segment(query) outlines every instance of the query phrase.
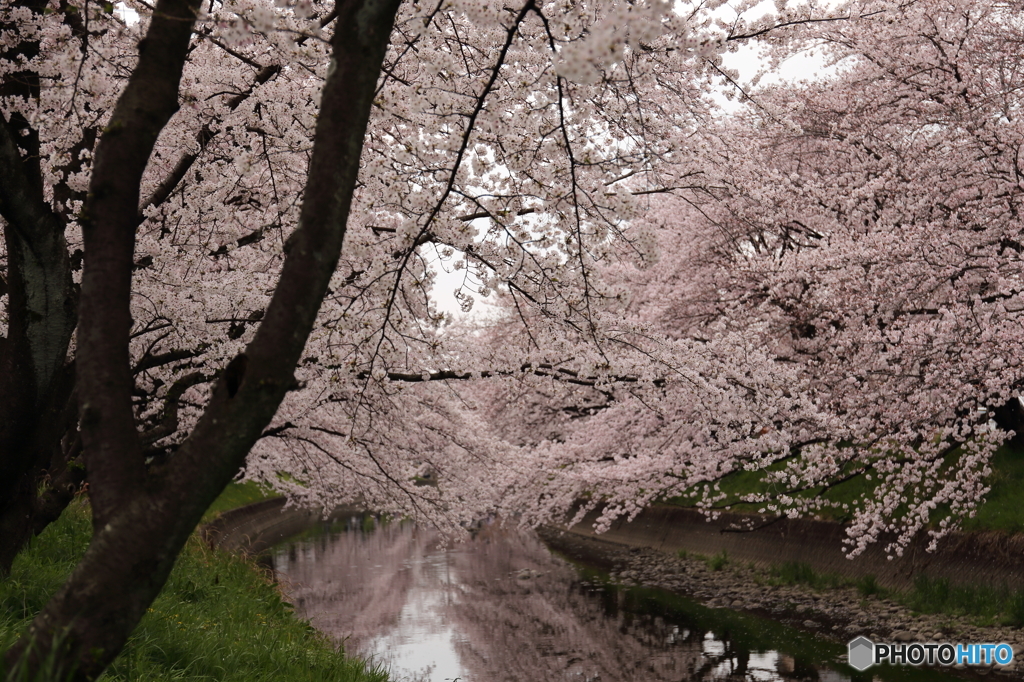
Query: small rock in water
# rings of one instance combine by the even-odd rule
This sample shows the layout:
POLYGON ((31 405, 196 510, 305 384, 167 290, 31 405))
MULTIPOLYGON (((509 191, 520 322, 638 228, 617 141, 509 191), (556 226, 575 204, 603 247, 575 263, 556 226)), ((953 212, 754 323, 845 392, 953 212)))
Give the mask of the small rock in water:
POLYGON ((811 629, 815 629, 820 627, 820 625, 814 621, 810 620, 805 620, 803 623, 803 627, 811 629))

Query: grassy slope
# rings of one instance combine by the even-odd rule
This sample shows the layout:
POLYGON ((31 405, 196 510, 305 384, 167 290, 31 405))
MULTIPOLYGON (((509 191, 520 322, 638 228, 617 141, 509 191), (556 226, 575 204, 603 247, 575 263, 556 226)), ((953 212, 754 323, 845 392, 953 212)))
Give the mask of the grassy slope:
POLYGON ((263 500, 275 496, 255 482, 247 482, 241 483, 233 482, 228 485, 217 499, 208 508, 201 523, 208 523, 221 513, 263 500))
POLYGON ((964 520, 961 527, 965 530, 995 530, 1013 533, 1024 532, 1024 504, 1021 504, 1021 497, 1024 492, 1024 451, 1004 446, 997 452, 992 461, 993 474, 988 479, 991 490, 974 518, 964 520))
MULTIPOLYGON (((386 682, 386 673, 366 669, 362 662, 347 658, 311 626, 297 619, 265 572, 251 561, 207 548, 194 536, 182 553, 165 588, 130 639, 127 648, 103 677, 106 682, 175 680, 241 682, 281 681, 386 682)), ((86 504, 74 503, 57 523, 51 525, 16 561, 10 579, 0 582, 0 646, 5 650, 68 575, 85 548, 92 528, 86 504)), ((264 497, 261 491, 248 486, 236 486, 218 501, 222 510, 264 497)))
MULTIPOLYGON (((1024 505, 1020 504, 1020 497, 1024 490, 1024 450, 1005 446, 994 455, 991 463, 993 471, 987 482, 992 488, 974 518, 961 520, 962 530, 977 531, 987 530, 1013 533, 1024 532, 1024 505)), ((739 496, 753 492, 760 493, 770 492, 770 487, 761 481, 762 472, 738 471, 723 478, 719 487, 731 498, 720 504, 729 506, 732 511, 743 512, 756 512, 765 505, 734 502, 739 496)), ((861 477, 855 477, 825 493, 826 499, 853 506, 859 499, 870 497, 874 484, 861 477)), ((850 516, 838 510, 825 509, 821 513, 821 517, 845 522, 850 516)), ((694 499, 683 496, 665 500, 667 504, 692 506, 694 499)))
MULTIPOLYGON (((820 591, 836 588, 856 587, 863 597, 874 596, 891 599, 919 613, 934 614, 938 613, 966 617, 976 624, 984 626, 1005 625, 1024 628, 1024 590, 1014 590, 1007 587, 978 584, 955 585, 944 579, 931 579, 924 575, 918 576, 912 589, 904 591, 887 590, 878 585, 873 576, 866 576, 857 580, 852 580, 835 574, 815 572, 807 563, 787 562, 771 569, 768 584, 788 585, 801 584, 820 591)), ((710 566, 715 557, 706 559, 710 566)))

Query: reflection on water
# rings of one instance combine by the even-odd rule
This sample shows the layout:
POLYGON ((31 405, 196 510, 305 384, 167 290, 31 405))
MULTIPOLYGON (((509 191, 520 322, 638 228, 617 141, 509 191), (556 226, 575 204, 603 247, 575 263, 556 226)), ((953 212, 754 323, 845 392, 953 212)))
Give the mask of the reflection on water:
MULTIPOLYGON (((272 561, 300 615, 354 652, 390 664, 394 682, 511 682, 536 681, 665 682, 728 680, 793 680, 850 681, 849 675, 809 663, 806 655, 783 654, 764 643, 776 639, 780 628, 769 623, 753 626, 750 618, 732 614, 726 617, 672 595, 649 590, 616 588, 552 555, 534 535, 485 526, 470 542, 439 548, 437 534, 404 522, 373 528, 372 517, 353 517, 333 532, 291 542, 276 551, 272 561)), ((833 644, 826 653, 819 652, 817 661, 838 656, 833 644)))

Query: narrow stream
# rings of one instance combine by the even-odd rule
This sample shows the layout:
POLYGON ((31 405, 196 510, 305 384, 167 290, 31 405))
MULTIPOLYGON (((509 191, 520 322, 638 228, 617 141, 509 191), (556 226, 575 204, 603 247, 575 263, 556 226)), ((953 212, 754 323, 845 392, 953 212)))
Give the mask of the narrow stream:
POLYGON ((407 523, 380 524, 372 515, 353 516, 279 546, 271 556, 273 566, 299 614, 354 653, 389 665, 393 682, 676 682, 818 680, 825 682, 867 682, 873 680, 957 680, 936 670, 882 668, 858 675, 839 661, 845 660, 845 647, 764 619, 720 609, 710 609, 683 597, 656 589, 619 587, 607 582, 603 575, 555 556, 534 535, 485 526, 469 542, 442 547, 436 533, 407 523))

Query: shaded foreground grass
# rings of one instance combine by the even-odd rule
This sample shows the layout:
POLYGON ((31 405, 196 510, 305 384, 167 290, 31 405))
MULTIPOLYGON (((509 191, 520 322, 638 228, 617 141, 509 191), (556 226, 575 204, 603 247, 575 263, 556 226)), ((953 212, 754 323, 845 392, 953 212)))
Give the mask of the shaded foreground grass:
MULTIPOLYGON (((265 572, 252 561, 208 548, 193 535, 178 560, 167 584, 132 636, 123 652, 100 680, 107 682, 172 680, 242 682, 282 681, 337 682, 386 682, 387 674, 348 657, 314 628, 298 619, 265 572)), ((92 529, 87 504, 76 502, 16 559, 10 578, 0 581, 0 645, 5 651, 66 578, 85 549, 92 529)))

